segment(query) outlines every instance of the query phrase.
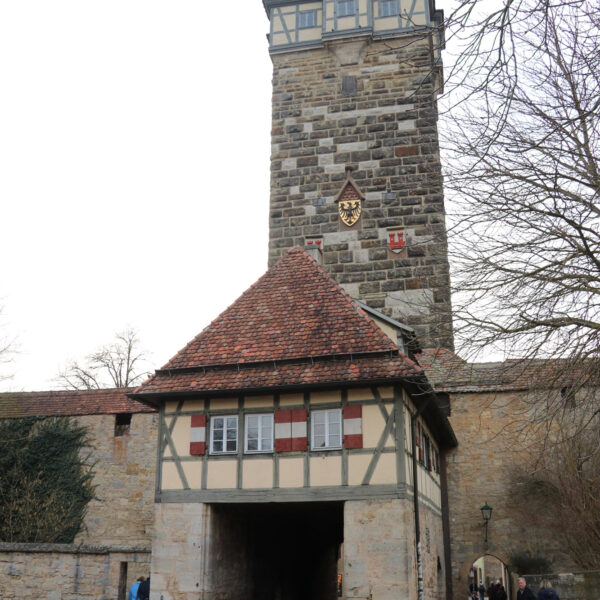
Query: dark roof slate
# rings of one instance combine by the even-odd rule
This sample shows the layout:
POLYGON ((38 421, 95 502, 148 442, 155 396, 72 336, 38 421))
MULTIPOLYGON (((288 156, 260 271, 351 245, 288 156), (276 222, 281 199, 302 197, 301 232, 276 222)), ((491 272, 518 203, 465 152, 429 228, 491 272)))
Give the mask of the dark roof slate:
POLYGON ((133 391, 132 388, 118 388, 116 389, 84 390, 70 391, 14 392, 0 393, 0 419, 44 416, 69 416, 124 413, 140 413, 155 412, 154 408, 149 407, 128 397, 127 394, 133 391))

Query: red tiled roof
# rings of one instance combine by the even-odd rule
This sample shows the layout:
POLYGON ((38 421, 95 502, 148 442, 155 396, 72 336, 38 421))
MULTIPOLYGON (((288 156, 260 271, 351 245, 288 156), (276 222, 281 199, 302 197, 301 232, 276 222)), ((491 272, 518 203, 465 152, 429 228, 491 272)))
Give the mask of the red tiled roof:
POLYGON ((294 359, 303 357, 365 352, 396 350, 396 346, 353 301, 335 281, 302 249, 296 247, 291 249, 239 298, 181 351, 164 366, 164 370, 198 366, 294 359))
POLYGON ((244 388, 353 381, 367 378, 398 377, 418 374, 420 370, 416 364, 399 353, 398 348, 375 323, 307 253, 297 247, 291 249, 236 301, 150 379, 137 389, 135 394, 189 391, 229 390, 244 388))
POLYGON ((312 363, 268 364, 242 366, 239 370, 235 367, 224 368, 220 367, 197 370, 174 371, 170 374, 159 374, 154 376, 143 385, 140 391, 144 394, 154 394, 178 392, 211 391, 239 391, 256 388, 280 387, 313 384, 332 384, 355 383, 379 380, 387 380, 418 375, 421 370, 409 359, 401 355, 392 357, 360 358, 341 360, 323 360, 312 363))
POLYGON ((422 353, 417 357, 420 365, 437 392, 467 392, 504 391, 560 388, 585 379, 588 385, 598 386, 600 374, 597 361, 571 359, 511 359, 500 362, 467 362, 449 350, 443 349, 424 349, 422 353))
POLYGON ((126 396, 132 391, 132 388, 66 391, 60 391, 0 393, 0 419, 40 416, 68 416, 125 413, 141 413, 152 412, 156 410, 126 396))

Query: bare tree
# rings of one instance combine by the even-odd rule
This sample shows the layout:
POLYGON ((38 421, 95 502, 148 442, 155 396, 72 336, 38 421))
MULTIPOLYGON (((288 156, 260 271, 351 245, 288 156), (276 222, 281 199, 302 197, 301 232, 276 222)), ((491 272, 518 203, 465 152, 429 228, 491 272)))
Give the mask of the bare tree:
MULTIPOLYGON (((0 322, 0 381, 12 378, 12 375, 6 372, 6 365, 12 364, 15 350, 15 345, 14 340, 11 340, 8 336, 3 333, 3 323, 0 322)), ((0 306, 0 320, 3 316, 3 307, 0 306)))
MULTIPOLYGON (((544 9, 536 21, 513 21, 509 30, 515 58, 510 75, 499 73, 491 80, 473 73, 472 97, 454 110, 446 138, 447 168, 446 180, 451 200, 451 244, 458 336, 465 349, 493 349, 522 358, 561 357, 580 362, 598 356, 600 336, 600 185, 598 110, 600 106, 600 20, 590 2, 544 3, 544 9)), ((522 1, 517 4, 523 7, 535 4, 522 1)))
POLYGON ((515 474, 515 489, 519 490, 518 495, 520 509, 524 511, 529 521, 534 522, 562 541, 565 549, 578 567, 584 570, 597 570, 600 566, 600 498, 598 494, 600 487, 600 432, 599 428, 589 429, 574 439, 567 428, 557 433, 557 444, 547 449, 541 456, 534 468, 522 469, 515 474))
POLYGON ((73 361, 58 375, 57 379, 65 389, 98 389, 108 387, 124 388, 136 385, 145 379, 149 374, 147 367, 147 354, 141 350, 137 330, 129 328, 116 334, 114 342, 101 348, 87 356, 84 362, 73 361))

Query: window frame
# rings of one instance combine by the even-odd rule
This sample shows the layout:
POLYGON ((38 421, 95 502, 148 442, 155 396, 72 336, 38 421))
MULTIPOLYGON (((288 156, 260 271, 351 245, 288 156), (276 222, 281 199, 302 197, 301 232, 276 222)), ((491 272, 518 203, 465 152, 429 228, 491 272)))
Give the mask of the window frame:
POLYGON ((239 418, 237 414, 234 415, 230 414, 222 414, 218 415, 212 415, 210 418, 210 455, 237 454, 239 449, 239 418), (230 429, 226 427, 227 419, 231 418, 235 419, 235 429, 236 433, 235 440, 236 447, 235 450, 226 450, 227 432, 230 429), (223 450, 215 450, 214 443, 214 433, 215 429, 214 422, 217 419, 224 419, 223 435, 223 439, 218 441, 223 444, 223 450))
POLYGON ((244 421, 244 453, 250 454, 267 453, 274 453, 274 413, 254 413, 252 414, 246 414, 244 421), (248 420, 255 417, 258 417, 258 442, 259 448, 255 450, 248 449, 248 443, 249 439, 248 435, 249 429, 248 420), (268 449, 261 448, 263 439, 262 432, 263 426, 262 421, 262 417, 270 417, 270 428, 271 432, 270 437, 270 448, 268 449))
POLYGON ((379 8, 378 17, 381 18, 398 17, 400 10, 398 0, 379 0, 379 8), (383 10, 384 6, 388 7, 392 7, 389 12, 383 10))
POLYGON ((312 410, 310 414, 311 426, 311 450, 317 451, 336 450, 343 448, 343 423, 342 408, 335 408, 333 409, 312 410), (316 420, 315 418, 317 414, 325 414, 325 446, 315 447, 315 430, 316 420), (330 419, 329 417, 330 413, 337 413, 339 420, 339 445, 330 445, 330 419))
POLYGON ((298 11, 298 20, 297 29, 304 29, 317 27, 317 12, 315 8, 310 10, 298 11), (311 24, 302 23, 302 17, 307 17, 310 15, 311 17, 311 24))
POLYGON ((342 18, 346 17, 355 16, 357 11, 356 0, 337 0, 336 5, 336 15, 338 18, 342 18), (348 7, 352 6, 351 12, 345 12, 346 10, 345 8, 343 13, 341 10, 341 6, 348 7))

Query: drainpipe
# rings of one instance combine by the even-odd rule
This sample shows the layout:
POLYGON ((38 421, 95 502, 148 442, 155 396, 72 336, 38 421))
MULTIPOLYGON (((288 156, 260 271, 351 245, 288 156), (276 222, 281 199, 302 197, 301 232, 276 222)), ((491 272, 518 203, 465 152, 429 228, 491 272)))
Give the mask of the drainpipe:
POLYGON ((420 533, 419 498, 418 497, 419 492, 418 483, 418 463, 416 451, 416 422, 418 418, 429 404, 431 397, 429 397, 417 412, 411 415, 411 431, 412 461, 413 483, 413 496, 414 512, 415 534, 416 553, 417 561, 417 582, 418 600, 424 600, 424 585, 422 563, 422 553, 420 533))

